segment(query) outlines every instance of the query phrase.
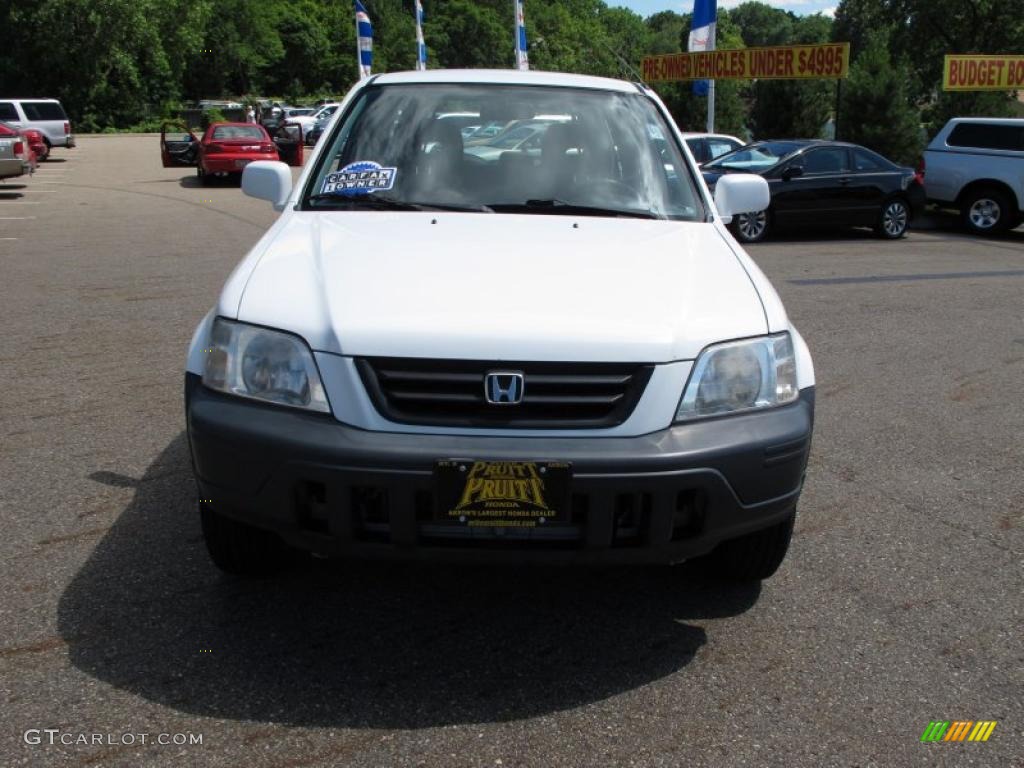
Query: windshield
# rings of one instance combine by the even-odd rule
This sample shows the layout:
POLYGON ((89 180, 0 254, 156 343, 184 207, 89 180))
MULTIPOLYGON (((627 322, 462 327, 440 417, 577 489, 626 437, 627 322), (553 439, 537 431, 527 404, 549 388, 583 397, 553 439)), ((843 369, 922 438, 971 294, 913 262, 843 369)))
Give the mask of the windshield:
POLYGON ((240 139, 248 139, 263 140, 263 133, 260 127, 252 125, 238 125, 236 126, 219 126, 214 129, 212 138, 217 140, 240 139))
POLYGON ((802 148, 803 144, 796 142, 777 141, 754 144, 723 155, 703 166, 705 170, 721 169, 725 170, 762 171, 772 167, 778 163, 781 159, 802 148))
POLYGON ((414 210, 432 207, 504 213, 581 214, 703 220, 704 212, 691 175, 667 125, 656 106, 642 94, 559 87, 435 84, 369 86, 359 95, 333 133, 305 191, 304 209, 367 207, 414 210))

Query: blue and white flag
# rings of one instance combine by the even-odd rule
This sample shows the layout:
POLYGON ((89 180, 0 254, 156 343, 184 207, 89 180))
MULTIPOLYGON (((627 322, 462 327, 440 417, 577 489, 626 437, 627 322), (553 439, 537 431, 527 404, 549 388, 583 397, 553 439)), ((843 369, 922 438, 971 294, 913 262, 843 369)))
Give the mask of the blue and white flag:
MULTIPOLYGON (((694 0, 694 6, 691 29, 688 42, 688 52, 710 51, 715 50, 716 36, 717 0, 694 0)), ((709 88, 707 80, 696 80, 693 85, 693 91, 695 95, 706 96, 709 88)))
POLYGON ((415 0, 416 27, 417 49, 417 56, 416 69, 421 71, 426 70, 427 54, 427 49, 423 34, 423 25, 424 15, 421 0, 415 0))
POLYGON ((370 76, 372 69, 372 59, 373 37, 371 21, 365 7, 360 0, 354 0, 357 35, 357 50, 360 79, 370 76))
POLYGON ((528 70, 529 66, 527 49, 528 49, 525 23, 524 16, 524 0, 513 0, 515 8, 515 12, 516 28, 515 32, 516 54, 516 68, 519 70, 528 70))

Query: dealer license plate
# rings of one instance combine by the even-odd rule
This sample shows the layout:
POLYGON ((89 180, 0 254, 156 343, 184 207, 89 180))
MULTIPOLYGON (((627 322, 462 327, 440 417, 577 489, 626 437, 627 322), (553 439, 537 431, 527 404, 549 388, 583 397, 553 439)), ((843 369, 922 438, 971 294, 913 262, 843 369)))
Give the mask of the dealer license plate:
POLYGON ((471 527, 503 527, 532 528, 540 526, 568 524, 570 516, 570 497, 571 465, 564 462, 526 461, 440 460, 435 463, 436 515, 438 520, 471 527))
POLYGON ((235 161, 235 168, 243 168, 249 164, 252 161, 248 159, 239 159, 235 161))

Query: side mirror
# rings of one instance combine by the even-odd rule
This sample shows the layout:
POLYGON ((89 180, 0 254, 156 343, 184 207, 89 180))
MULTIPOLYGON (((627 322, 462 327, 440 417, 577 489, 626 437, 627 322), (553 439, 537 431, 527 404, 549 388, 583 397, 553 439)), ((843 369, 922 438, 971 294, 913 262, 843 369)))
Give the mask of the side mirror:
POLYGON ((244 169, 242 177, 242 190, 246 195, 256 198, 270 201, 276 211, 283 211, 292 190, 292 176, 288 165, 278 161, 257 161, 249 164, 244 169))
POLYGON ((783 181, 788 181, 794 178, 800 177, 804 175, 804 170, 803 166, 796 165, 787 167, 783 172, 782 177, 783 181))
POLYGON ((724 175, 717 180, 714 196, 715 204, 723 223, 729 224, 735 215, 756 212, 768 209, 770 202, 770 190, 767 181, 759 175, 737 173, 724 175))

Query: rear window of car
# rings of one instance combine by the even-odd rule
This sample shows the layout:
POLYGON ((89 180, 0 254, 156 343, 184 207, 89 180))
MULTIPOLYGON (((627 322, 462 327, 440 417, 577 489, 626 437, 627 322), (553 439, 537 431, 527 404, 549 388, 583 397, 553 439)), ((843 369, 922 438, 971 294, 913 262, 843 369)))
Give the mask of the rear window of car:
POLYGON ((16 121, 19 120, 19 115, 13 103, 9 102, 0 102, 0 120, 12 120, 16 121))
POLYGON ((1004 150, 1024 150, 1024 128, 1011 125, 988 124, 980 123, 958 123, 951 132, 947 142, 950 146, 1004 150))
POLYGON ((67 117, 60 103, 54 102, 25 101, 20 103, 25 113, 27 119, 31 121, 56 120, 66 121, 67 117))
POLYGON ((854 152, 854 168, 858 171, 885 171, 892 170, 891 164, 880 156, 865 149, 856 149, 854 152))
POLYGON ((260 140, 264 139, 262 130, 256 126, 219 126, 214 129, 213 138, 222 140, 231 139, 249 139, 260 140))
POLYGON ((707 140, 708 152, 712 160, 739 148, 743 145, 726 139, 710 138, 707 140))

